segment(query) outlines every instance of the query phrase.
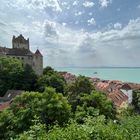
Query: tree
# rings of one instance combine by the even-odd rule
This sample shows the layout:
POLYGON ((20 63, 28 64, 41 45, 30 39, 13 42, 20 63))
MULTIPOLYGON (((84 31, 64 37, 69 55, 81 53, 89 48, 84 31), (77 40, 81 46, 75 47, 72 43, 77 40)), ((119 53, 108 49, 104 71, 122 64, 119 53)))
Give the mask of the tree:
POLYGON ((94 88, 90 81, 89 80, 89 79, 83 76, 79 76, 74 83, 71 83, 66 86, 65 93, 68 97, 69 102, 72 106, 72 111, 75 112, 76 108, 79 103, 80 97, 82 94, 90 94, 90 93, 94 88))
POLYGON ((45 93, 33 92, 26 92, 20 95, 15 97, 10 106, 9 109, 2 112, 0 112, 0 139, 14 137, 18 134, 22 133, 24 131, 28 131, 30 127, 34 125, 34 124, 33 120, 39 119, 39 122, 47 126, 56 124, 57 123, 60 125, 62 125, 68 122, 69 119, 71 114, 71 107, 68 103, 67 99, 61 94, 56 93, 55 89, 51 88, 46 88, 44 92, 45 93))
POLYGON ((20 60, 13 58, 0 57, 0 94, 1 94, 0 96, 3 96, 7 90, 11 89, 20 90, 28 90, 30 91, 35 89, 35 84, 37 80, 37 77, 35 73, 32 69, 31 66, 27 65, 28 64, 24 65, 23 64, 20 60))
POLYGON ((75 89, 77 93, 78 94, 85 93, 90 94, 90 93, 93 89, 93 87, 91 83, 87 77, 83 76, 78 76, 74 84, 75 85, 75 89))
POLYGON ((52 67, 48 66, 45 68, 44 67, 43 74, 44 75, 50 75, 54 73, 56 73, 52 67))
POLYGON ((62 95, 61 93, 56 93, 55 89, 51 88, 46 88, 43 94, 43 99, 45 99, 47 100, 44 100, 43 105, 42 118, 45 123, 50 124, 55 123, 57 120, 58 124, 62 124, 66 123, 69 119, 71 112, 71 107, 68 103, 67 98, 62 95))
POLYGON ((5 111, 0 112, 0 138, 1 140, 5 140, 9 138, 10 137, 14 136, 15 133, 13 131, 14 120, 14 116, 12 112, 13 111, 7 110, 3 110, 5 111))
POLYGON ((22 80, 21 77, 24 70, 22 64, 19 60, 11 58, 1 57, 0 58, 0 96, 3 96, 8 89, 16 89, 20 88, 19 79, 22 80))
POLYGON ((103 93, 95 91, 92 91, 91 94, 84 94, 84 95, 80 97, 80 101, 78 107, 76 111, 76 117, 78 117, 78 119, 82 119, 87 116, 94 116, 103 115, 107 118, 109 118, 114 119, 116 114, 115 108, 113 107, 113 103, 108 99, 107 98, 103 93))
POLYGON ((140 113, 140 90, 135 90, 133 93, 133 98, 132 103, 137 111, 140 113))
POLYGON ((20 89, 22 89, 26 91, 34 91, 36 88, 37 79, 38 77, 37 76, 30 65, 26 64, 23 66, 24 70, 22 74, 21 83, 21 85, 20 89))
POLYGON ((39 78, 37 83, 38 87, 38 91, 41 92, 43 92, 45 89, 45 87, 52 87, 56 89, 56 92, 63 93, 64 93, 65 85, 66 83, 64 79, 59 73, 55 72, 51 72, 53 71, 49 72, 45 72, 48 74, 43 75, 40 77, 39 78))
POLYGON ((17 140, 32 140, 36 139, 47 140, 45 139, 52 140, 95 140, 139 140, 140 136, 139 132, 140 130, 139 123, 140 125, 140 117, 138 116, 129 117, 125 117, 118 123, 120 124, 114 123, 112 120, 108 121, 107 122, 104 116, 99 116, 97 117, 88 117, 85 119, 85 123, 81 124, 79 124, 75 121, 72 121, 69 123, 64 127, 60 127, 59 125, 55 125, 50 131, 46 132, 45 133, 44 128, 41 124, 35 125, 34 126, 30 128, 30 130, 25 132, 18 137, 17 140))
POLYGON ((35 116, 37 116, 46 124, 51 124, 57 121, 60 124, 67 122, 70 116, 70 112, 71 108, 66 98, 61 94, 56 93, 55 89, 51 88, 46 88, 44 92, 43 93, 33 92, 26 92, 24 93, 20 96, 16 97, 11 105, 10 109, 13 111, 14 115, 18 117, 17 120, 22 121, 16 123, 22 127, 20 128, 18 128, 18 130, 24 128, 24 129, 29 127, 31 125, 31 121, 33 120, 35 116))
POLYGON ((46 129, 45 125, 44 125, 39 122, 37 121, 39 120, 34 120, 34 122, 37 122, 33 125, 32 125, 28 131, 23 131, 25 132, 17 136, 15 140, 46 140, 46 136, 47 132, 46 134, 46 129))

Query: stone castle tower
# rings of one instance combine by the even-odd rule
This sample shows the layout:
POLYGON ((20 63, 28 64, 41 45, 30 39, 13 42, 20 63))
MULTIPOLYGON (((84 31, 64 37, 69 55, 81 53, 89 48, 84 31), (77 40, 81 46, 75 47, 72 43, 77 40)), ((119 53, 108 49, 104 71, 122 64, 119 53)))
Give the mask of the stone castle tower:
POLYGON ((30 38, 26 39, 21 35, 20 35, 17 37, 13 36, 12 41, 12 48, 10 48, 0 47, 0 56, 5 56, 19 59, 20 60, 25 64, 29 64, 33 69, 37 75, 41 75, 43 71, 43 57, 39 50, 37 49, 35 53, 31 52, 30 49, 29 39, 30 38))
POLYGON ((29 50, 29 38, 26 40, 22 35, 22 34, 16 38, 17 37, 13 36, 12 43, 12 48, 23 48, 29 50))

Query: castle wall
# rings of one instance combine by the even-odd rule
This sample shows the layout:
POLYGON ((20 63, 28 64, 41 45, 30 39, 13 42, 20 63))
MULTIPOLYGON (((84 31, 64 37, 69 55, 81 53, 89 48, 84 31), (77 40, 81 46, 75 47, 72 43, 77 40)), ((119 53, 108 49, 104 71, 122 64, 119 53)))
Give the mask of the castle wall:
POLYGON ((22 48, 30 50, 29 49, 29 45, 25 43, 21 43, 15 42, 17 43, 13 43, 13 48, 22 48))
POLYGON ((41 75, 43 72, 43 57, 38 55, 23 56, 11 55, 6 55, 0 54, 0 56, 4 56, 14 58, 21 60, 24 64, 29 64, 35 72, 37 75, 41 75))
POLYGON ((8 55, 8 57, 15 58, 20 60, 25 64, 29 64, 32 68, 33 64, 33 56, 23 56, 11 55, 13 56, 8 55))
POLYGON ((33 60, 33 64, 34 62, 33 68, 38 75, 41 75, 43 72, 43 57, 39 55, 34 55, 33 60))

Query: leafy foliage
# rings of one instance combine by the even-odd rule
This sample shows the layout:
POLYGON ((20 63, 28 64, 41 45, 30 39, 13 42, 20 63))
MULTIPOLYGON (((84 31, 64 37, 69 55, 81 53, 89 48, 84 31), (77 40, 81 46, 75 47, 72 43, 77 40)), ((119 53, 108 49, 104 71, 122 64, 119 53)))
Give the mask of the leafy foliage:
POLYGON ((0 92, 1 96, 5 94, 5 92, 9 89, 14 89, 18 88, 16 89, 20 88, 20 84, 16 81, 18 81, 18 78, 20 78, 24 70, 22 66, 22 64, 19 60, 15 59, 8 58, 2 57, 0 57, 0 92))
POLYGON ((45 87, 52 87, 56 89, 56 92, 63 93, 64 93, 64 90, 66 82, 65 81, 63 77, 58 73, 51 68, 50 67, 46 67, 44 70, 43 74, 38 80, 38 84, 37 82, 38 87, 38 91, 43 92, 45 89, 45 87))
POLYGON ((10 89, 24 90, 28 90, 30 91, 35 89, 35 85, 37 78, 37 77, 32 69, 29 65, 23 65, 21 61, 17 59, 11 58, 0 57, 0 96, 3 96, 9 88, 10 89))
POLYGON ((91 94, 84 94, 84 95, 80 97, 80 102, 77 108, 76 113, 76 118, 80 120, 84 120, 82 119, 87 116, 92 116, 105 115, 106 118, 109 118, 114 119, 116 114, 115 109, 113 106, 112 102, 108 99, 107 98, 103 93, 98 92, 94 90, 94 91, 91 92, 91 94))
POLYGON ((50 75, 56 73, 56 72, 52 67, 48 66, 45 68, 44 67, 43 74, 44 75, 50 75))
POLYGON ((136 110, 138 110, 139 114, 140 112, 140 90, 137 90, 133 92, 133 101, 132 102, 136 110))
POLYGON ((44 132, 44 128, 39 124, 37 127, 36 125, 32 127, 31 128, 30 130, 25 132, 18 137, 19 140, 32 140, 35 135, 37 139, 39 139, 46 140, 44 139, 53 140, 97 140, 139 140, 140 136, 139 132, 140 130, 140 118, 139 116, 127 117, 123 118, 120 122, 120 124, 115 123, 112 121, 111 120, 107 122, 104 116, 99 116, 97 117, 87 117, 84 124, 79 124, 75 121, 71 121, 66 127, 60 127, 59 125, 55 125, 52 129, 45 133, 42 132, 44 132), (35 133, 37 128, 37 133, 35 133), (36 134, 39 133, 38 135, 36 134), (39 128, 40 126, 40 130, 39 128), (41 137, 40 135, 41 133, 41 137))
POLYGON ((88 79, 89 78, 87 78, 83 76, 79 76, 79 78, 78 76, 75 82, 68 85, 67 86, 65 92, 68 97, 69 102, 72 106, 72 111, 75 112, 80 100, 80 97, 81 95, 87 93, 85 94, 90 94, 93 89, 94 89, 91 83, 88 79))
POLYGON ((32 120, 33 120, 37 117, 39 117, 40 121, 45 124, 47 125, 51 125, 57 122, 57 123, 61 125, 67 122, 70 116, 70 112, 71 108, 66 98, 61 94, 56 93, 54 89, 50 88, 48 88, 43 92, 45 93, 31 92, 26 92, 21 95, 16 97, 13 101, 9 109, 9 110, 1 112, 0 115, 0 130, 3 130, 0 132, 4 132, 0 135, 3 139, 8 134, 9 136, 13 136, 22 132, 29 129, 29 127, 33 125, 32 120))

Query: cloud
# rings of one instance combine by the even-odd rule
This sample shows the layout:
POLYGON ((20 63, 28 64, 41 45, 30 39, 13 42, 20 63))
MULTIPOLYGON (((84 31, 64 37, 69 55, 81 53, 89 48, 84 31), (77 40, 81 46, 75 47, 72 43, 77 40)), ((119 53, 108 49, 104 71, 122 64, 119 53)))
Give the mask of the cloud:
POLYGON ((74 1, 72 5, 74 6, 78 5, 79 1, 75 0, 77 1, 74 1))
POLYGON ((68 3, 66 2, 62 2, 61 5, 64 6, 68 5, 68 3))
POLYGON ((108 7, 109 4, 112 3, 112 0, 99 0, 99 5, 100 3, 101 7, 105 8, 103 7, 108 7))
POLYGON ((3 27, 4 25, 4 27, 8 25, 2 21, 0 21, 0 26, 3 27))
POLYGON ((91 16, 94 14, 91 12, 89 12, 88 15, 91 16))
POLYGON ((85 1, 83 4, 84 7, 89 7, 90 8, 94 6, 96 4, 93 2, 85 1))
MULTIPOLYGON (((7 38, 1 40, 9 41, 12 35, 14 30, 18 31, 27 37, 30 37, 31 50, 35 51, 38 46, 44 56, 44 65, 59 66, 88 66, 86 67, 93 66, 140 66, 139 62, 140 56, 139 54, 140 50, 139 44, 140 32, 140 17, 134 20, 130 20, 128 24, 124 27, 118 30, 114 29, 111 29, 107 31, 101 32, 87 32, 83 30, 74 30, 57 22, 48 20, 41 22, 38 21, 32 22, 32 29, 29 25, 18 23, 11 23, 7 25, 3 30, 10 33, 4 36, 7 38)), ((0 34, 2 31, 0 28, 0 34)), ((19 33, 15 34, 18 35, 19 33)))
POLYGON ((73 66, 140 66, 139 61, 140 57, 139 54, 140 50, 139 46, 140 30, 140 18, 135 19, 137 20, 130 20, 127 26, 118 30, 111 29, 108 31, 91 33, 83 31, 76 31, 62 26, 57 23, 55 27, 53 28, 58 32, 57 36, 59 41, 54 43, 54 42, 53 38, 49 43, 51 44, 51 42, 56 49, 49 49, 51 50, 55 50, 55 58, 51 58, 55 60, 55 64, 60 66, 59 64, 61 64, 61 66, 68 66, 68 65, 73 66), (62 64, 64 58, 67 58, 65 59, 65 63, 62 64), (67 64, 66 62, 67 60, 68 62, 67 64))
POLYGON ((44 26, 45 30, 45 36, 48 37, 56 37, 57 36, 56 23, 50 21, 46 21, 45 24, 45 28, 44 26))
POLYGON ((42 10, 46 8, 52 8, 52 10, 58 12, 62 12, 62 9, 59 4, 58 0, 15 0, 15 2, 11 2, 10 5, 11 6, 12 6, 18 9, 25 8, 30 9, 34 9, 38 8, 38 9, 42 10))
POLYGON ((65 26, 68 24, 64 22, 63 21, 62 25, 65 26))
POLYGON ((88 25, 96 25, 96 22, 94 18, 92 18, 87 21, 88 23, 88 25))
POLYGON ((115 23, 114 25, 114 29, 121 29, 122 28, 122 24, 118 23, 115 23))
POLYGON ((78 12, 77 13, 76 11, 75 16, 80 16, 85 13, 81 11, 78 12))

